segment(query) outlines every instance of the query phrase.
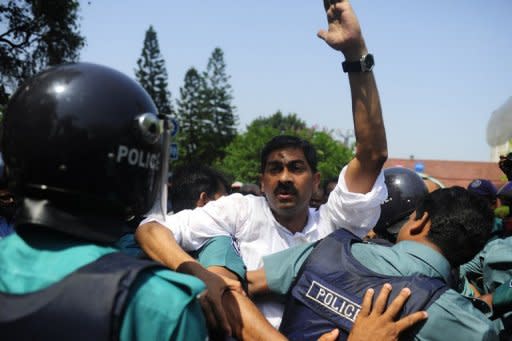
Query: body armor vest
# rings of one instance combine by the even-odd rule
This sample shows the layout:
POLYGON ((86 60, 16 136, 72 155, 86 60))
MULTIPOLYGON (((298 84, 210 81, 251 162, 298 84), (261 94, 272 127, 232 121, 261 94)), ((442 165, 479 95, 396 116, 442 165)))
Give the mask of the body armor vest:
POLYGON ((361 308, 362 299, 367 288, 375 288, 377 293, 384 283, 390 283, 393 289, 390 295, 389 302, 398 295, 401 289, 405 287, 410 288, 413 293, 400 313, 400 317, 429 307, 448 287, 442 279, 418 275, 412 276, 389 276, 376 273, 366 268, 354 258, 351 252, 351 245, 362 240, 344 229, 339 229, 318 243, 303 265, 288 297, 280 329, 290 340, 315 340, 323 334, 335 328, 340 328, 340 340, 346 339, 361 308))
POLYGON ((105 255, 70 274, 60 281, 42 290, 22 295, 0 293, 0 333, 2 340, 118 340, 128 295, 131 287, 140 273, 150 268, 162 267, 156 262, 140 260, 116 252, 105 255))

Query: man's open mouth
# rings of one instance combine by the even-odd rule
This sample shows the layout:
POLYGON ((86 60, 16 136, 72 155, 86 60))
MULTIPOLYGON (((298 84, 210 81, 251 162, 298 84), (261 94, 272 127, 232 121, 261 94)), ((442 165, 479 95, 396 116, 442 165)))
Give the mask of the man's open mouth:
POLYGON ((277 196, 280 200, 289 200, 293 198, 294 196, 294 194, 288 193, 278 193, 277 196))

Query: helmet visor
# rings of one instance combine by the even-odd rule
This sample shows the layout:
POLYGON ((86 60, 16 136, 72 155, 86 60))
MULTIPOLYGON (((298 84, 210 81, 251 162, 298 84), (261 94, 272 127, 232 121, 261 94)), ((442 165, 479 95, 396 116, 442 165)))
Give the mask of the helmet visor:
POLYGON ((170 117, 166 115, 158 115, 159 119, 162 120, 163 131, 162 134, 162 140, 160 156, 160 171, 158 177, 158 181, 159 185, 156 197, 151 209, 146 215, 154 217, 158 219, 165 220, 165 216, 167 215, 167 182, 169 167, 169 156, 170 134, 173 123, 170 117))

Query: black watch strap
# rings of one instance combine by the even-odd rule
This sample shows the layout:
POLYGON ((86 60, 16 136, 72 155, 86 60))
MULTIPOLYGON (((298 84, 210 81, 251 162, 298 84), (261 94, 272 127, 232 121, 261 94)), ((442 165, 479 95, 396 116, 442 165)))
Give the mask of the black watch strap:
POLYGON ((369 72, 373 69, 374 63, 374 58, 372 54, 367 54, 363 56, 362 56, 360 60, 356 61, 344 61, 342 64, 343 71, 347 73, 350 72, 369 72))

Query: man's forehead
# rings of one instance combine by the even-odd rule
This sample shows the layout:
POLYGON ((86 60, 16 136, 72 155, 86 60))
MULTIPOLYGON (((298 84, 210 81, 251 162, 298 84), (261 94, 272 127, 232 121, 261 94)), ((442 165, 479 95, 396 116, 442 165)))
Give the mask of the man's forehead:
POLYGON ((286 163, 298 161, 303 161, 307 163, 306 158, 302 149, 298 148, 282 148, 284 149, 279 149, 271 152, 267 159, 267 163, 274 162, 279 162, 286 163))

